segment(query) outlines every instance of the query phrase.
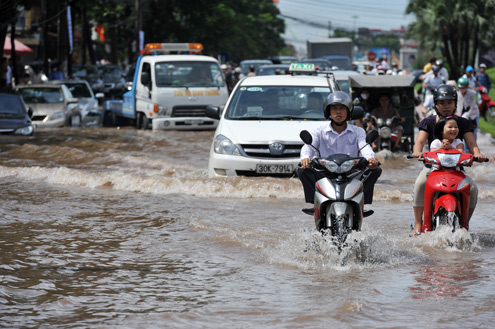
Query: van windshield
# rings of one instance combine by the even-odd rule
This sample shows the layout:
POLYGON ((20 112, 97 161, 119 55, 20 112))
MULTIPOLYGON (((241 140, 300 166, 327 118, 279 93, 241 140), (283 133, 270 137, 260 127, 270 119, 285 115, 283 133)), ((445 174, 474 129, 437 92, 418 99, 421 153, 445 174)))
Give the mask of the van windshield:
POLYGON ((155 69, 156 83, 158 87, 222 87, 226 85, 220 69, 217 63, 210 62, 192 61, 186 61, 182 62, 176 61, 170 62, 160 62, 155 64, 155 69))
POLYGON ((233 96, 226 113, 226 119, 236 120, 325 120, 323 108, 325 99, 331 91, 329 87, 288 86, 250 86, 239 88, 233 96))

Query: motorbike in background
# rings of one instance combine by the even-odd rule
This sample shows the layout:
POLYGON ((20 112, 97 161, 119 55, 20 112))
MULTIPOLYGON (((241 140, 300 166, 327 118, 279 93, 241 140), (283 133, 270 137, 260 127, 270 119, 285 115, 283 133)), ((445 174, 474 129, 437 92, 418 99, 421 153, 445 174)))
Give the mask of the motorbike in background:
POLYGON ((371 120, 373 129, 377 129, 379 137, 375 144, 377 148, 377 152, 386 149, 392 151, 395 144, 399 136, 393 132, 393 128, 395 127, 396 123, 400 122, 400 117, 396 116, 389 118, 385 119, 381 118, 377 118, 374 116, 369 116, 368 120, 371 120))
MULTIPOLYGON (((353 231, 360 231, 363 217, 364 201, 364 196, 362 178, 368 165, 368 160, 363 157, 352 157, 345 154, 336 154, 326 157, 316 157, 311 160, 310 166, 316 170, 324 173, 325 177, 316 182, 315 197, 315 208, 314 217, 317 230, 335 237, 335 242, 340 251, 344 245, 348 235, 353 231)), ((308 131, 303 130, 300 135, 305 144, 309 145, 316 149, 319 155, 319 150, 312 146, 312 136, 308 131)), ((366 138, 366 146, 372 143, 378 136, 377 130, 368 134, 366 138)))
POLYGON ((481 96, 481 103, 479 107, 480 114, 487 122, 487 114, 488 112, 491 118, 495 118, 495 101, 491 100, 490 96, 488 95, 488 91, 486 87, 482 86, 481 85, 478 89, 478 90, 481 96))
POLYGON ((473 161, 480 161, 472 156, 472 154, 460 152, 459 150, 453 149, 448 150, 442 149, 430 152, 424 152, 422 158, 418 159, 426 164, 436 166, 439 168, 431 171, 426 180, 424 196, 424 215, 423 219, 422 232, 433 231, 440 225, 448 225, 454 232, 460 228, 469 229, 470 184, 461 167, 472 166, 473 161))

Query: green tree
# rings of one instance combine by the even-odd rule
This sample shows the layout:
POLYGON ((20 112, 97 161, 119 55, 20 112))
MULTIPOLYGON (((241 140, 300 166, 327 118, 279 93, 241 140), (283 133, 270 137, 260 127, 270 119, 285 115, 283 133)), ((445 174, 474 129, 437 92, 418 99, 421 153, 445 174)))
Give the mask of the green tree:
POLYGON ((495 0, 410 0, 406 10, 406 14, 416 14, 417 20, 409 25, 407 35, 413 37, 418 40, 423 48, 432 52, 439 49, 448 62, 453 78, 457 79, 462 72, 461 68, 474 64, 477 52, 481 49, 485 49, 491 45, 495 39, 495 29, 491 23, 492 18, 495 13, 495 0))
POLYGON ((280 35, 284 32, 285 27, 283 19, 278 16, 280 13, 272 1, 259 0, 149 0, 143 10, 143 24, 146 42, 199 42, 203 44, 205 49, 204 53, 214 56, 221 53, 227 53, 232 60, 237 62, 247 58, 264 58, 270 55, 278 55, 284 46, 284 41, 280 35))

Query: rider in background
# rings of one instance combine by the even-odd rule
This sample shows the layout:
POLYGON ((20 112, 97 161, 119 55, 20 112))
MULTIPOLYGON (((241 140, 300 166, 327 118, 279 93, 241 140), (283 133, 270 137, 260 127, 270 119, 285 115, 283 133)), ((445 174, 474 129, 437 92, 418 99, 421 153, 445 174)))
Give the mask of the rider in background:
POLYGON ((469 82, 469 88, 472 89, 477 90, 477 88, 479 85, 478 81, 477 81, 475 76, 475 72, 472 66, 468 66, 467 65, 465 73, 466 72, 462 77, 465 78, 467 78, 469 82))
POLYGON ((473 89, 469 89, 469 83, 468 78, 460 77, 457 82, 459 90, 458 91, 458 97, 456 114, 471 121, 474 128, 473 132, 475 140, 477 140, 477 129, 479 117, 479 109, 476 100, 476 93, 473 89))
MULTIPOLYGON (((379 102, 380 106, 374 109, 371 113, 371 117, 380 118, 385 120, 390 118, 397 117, 399 122, 405 122, 405 118, 401 117, 398 110, 391 105, 389 94, 384 93, 379 96, 379 102)), ((396 124, 392 127, 391 127, 398 137, 393 146, 393 150, 400 150, 400 144, 402 136, 404 130, 403 126, 399 124, 396 124)))
POLYGON ((487 94, 490 91, 491 87, 491 80, 489 76, 485 71, 486 71, 486 65, 483 63, 479 65, 479 69, 480 71, 476 78, 477 81, 480 86, 484 86, 487 90, 487 94))
POLYGON ((433 97, 433 93, 436 88, 442 84, 445 83, 439 75, 439 67, 433 64, 432 74, 425 74, 425 79, 423 83, 423 86, 426 91, 423 105, 425 114, 434 107, 433 97))
MULTIPOLYGON (((381 174, 381 168, 377 167, 379 163, 370 147, 366 145, 366 136, 363 129, 347 123, 351 118, 352 102, 350 96, 345 92, 341 91, 337 91, 329 95, 325 103, 324 113, 326 118, 331 121, 313 130, 311 133, 313 140, 312 145, 316 148, 320 150, 320 157, 327 157, 334 154, 346 154, 352 157, 357 157, 361 148, 362 156, 368 159, 369 163, 368 167, 369 175, 365 174, 364 187, 364 204, 372 204, 374 185, 381 174)), ((303 186, 306 203, 314 204, 315 184, 317 181, 326 176, 310 167, 311 158, 314 157, 316 151, 308 145, 304 145, 301 150, 301 168, 298 168, 297 174, 303 186)), ((306 208, 302 211, 310 215, 314 214, 314 208, 306 208)))
POLYGON ((445 83, 449 80, 449 74, 447 70, 443 65, 443 61, 442 59, 438 59, 436 62, 436 65, 441 68, 439 70, 439 75, 445 83))
MULTIPOLYGON (((434 100, 436 115, 428 116, 419 123, 419 132, 413 150, 412 157, 419 158, 422 156, 423 149, 427 142, 429 146, 433 142, 436 123, 443 117, 453 115, 456 109, 457 97, 457 91, 455 87, 447 85, 441 85, 434 91, 434 100)), ((415 224, 413 233, 421 233, 422 218, 424 207, 424 193, 427 175, 430 170, 425 167, 420 173, 415 182, 414 189, 413 212, 414 210, 415 224)), ((481 160, 488 159, 485 155, 481 153, 473 134, 474 129, 470 121, 458 116, 459 138, 464 140, 467 145, 470 152, 481 160)), ((466 176, 471 186, 469 220, 473 213, 477 203, 478 189, 475 183, 467 174, 466 176)))

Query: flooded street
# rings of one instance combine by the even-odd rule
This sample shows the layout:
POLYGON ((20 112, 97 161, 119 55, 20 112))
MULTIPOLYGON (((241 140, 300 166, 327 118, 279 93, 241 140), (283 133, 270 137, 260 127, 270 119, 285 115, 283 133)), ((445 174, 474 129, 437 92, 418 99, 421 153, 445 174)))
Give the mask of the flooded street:
MULTIPOLYGON (((375 189, 374 215, 365 219, 362 232, 353 233, 354 244, 340 256, 335 247, 314 231, 314 220, 300 211, 304 206, 302 187, 298 179, 248 178, 209 179, 207 175, 208 157, 213 131, 200 132, 174 131, 165 132, 139 131, 132 128, 41 129, 32 138, 0 136, 0 322, 0 328, 372 328, 380 327, 397 328, 492 328, 495 311, 495 162, 477 164, 467 170, 479 185, 480 198, 468 232, 461 230, 453 234, 442 229, 413 238, 408 236, 413 216, 411 203, 413 184, 423 164, 384 152, 379 154, 383 172, 375 189)), ((495 155, 495 146, 483 135, 478 138, 480 149, 492 159, 495 155)))

